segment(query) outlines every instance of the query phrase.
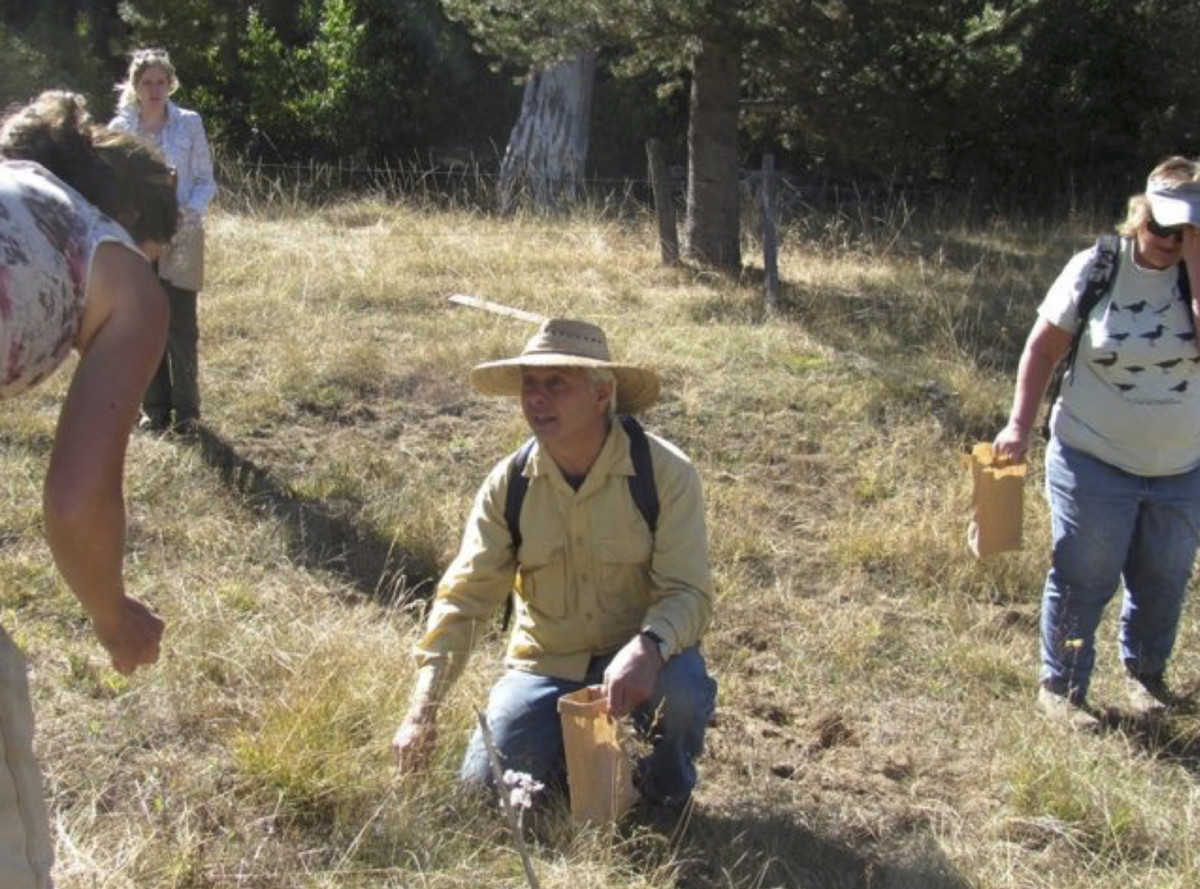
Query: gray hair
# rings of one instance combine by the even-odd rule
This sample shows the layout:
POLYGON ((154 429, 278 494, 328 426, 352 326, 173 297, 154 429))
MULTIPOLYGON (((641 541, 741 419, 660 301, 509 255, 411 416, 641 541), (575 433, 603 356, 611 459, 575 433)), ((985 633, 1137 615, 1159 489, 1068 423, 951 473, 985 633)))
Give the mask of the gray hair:
POLYGON ((607 368, 590 367, 584 369, 585 377, 591 390, 595 391, 600 384, 607 384, 611 387, 611 391, 606 408, 607 416, 610 421, 614 420, 616 416, 617 392, 617 382, 615 374, 607 368))

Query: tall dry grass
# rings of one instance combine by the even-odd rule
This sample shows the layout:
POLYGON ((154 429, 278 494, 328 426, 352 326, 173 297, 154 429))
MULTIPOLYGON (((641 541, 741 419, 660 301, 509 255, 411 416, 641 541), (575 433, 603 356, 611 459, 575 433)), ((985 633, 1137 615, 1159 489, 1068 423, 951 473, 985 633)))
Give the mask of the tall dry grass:
MULTIPOLYGON (((438 760, 427 776, 397 778, 387 751, 414 673, 409 659, 430 581, 453 553, 474 490, 488 468, 526 434, 512 404, 474 396, 465 381, 472 364, 515 352, 530 331, 521 324, 448 305, 449 293, 467 292, 541 313, 585 316, 604 325, 621 356, 659 368, 665 395, 646 422, 692 455, 704 478, 720 607, 706 650, 722 688, 694 812, 678 827, 643 822, 572 836, 560 817, 543 826, 534 860, 545 887, 1055 887, 1183 887, 1200 885, 1200 724, 1193 713, 1148 726, 1118 720, 1100 737, 1074 737, 1042 724, 1033 709, 1037 609, 1048 534, 1036 467, 1027 492, 1027 550, 980 564, 965 551, 966 489, 957 454, 1003 422, 1016 358, 1040 294, 1067 256, 1097 229, 961 224, 901 210, 881 217, 809 214, 789 231, 782 250, 783 303, 768 317, 752 274, 740 282, 658 264, 649 220, 613 213, 491 219, 470 211, 367 199, 307 209, 282 193, 262 212, 249 200, 212 216, 210 281, 200 303, 205 432, 197 441, 136 436, 129 455, 130 585, 166 615, 170 631, 162 664, 126 680, 109 670, 40 540, 39 489, 66 373, 0 414, 0 618, 28 651, 57 841, 59 885, 67 888, 522 886, 525 880, 495 808, 458 792, 453 775, 474 716, 499 668, 499 640, 489 638, 447 706, 438 760)), ((1173 673, 1185 687, 1200 688, 1200 643, 1194 606, 1186 614, 1173 673)), ((1105 625, 1096 701, 1121 703, 1112 623, 1105 625)))

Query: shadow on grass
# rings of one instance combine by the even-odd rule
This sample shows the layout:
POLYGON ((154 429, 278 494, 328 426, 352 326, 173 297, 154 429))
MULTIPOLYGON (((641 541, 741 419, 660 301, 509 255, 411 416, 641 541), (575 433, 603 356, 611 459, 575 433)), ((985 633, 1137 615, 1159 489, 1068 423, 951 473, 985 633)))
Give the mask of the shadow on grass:
POLYGON ((198 448, 204 462, 218 473, 224 483, 250 499, 255 505, 279 519, 288 531, 292 556, 304 566, 333 571, 344 578, 363 594, 386 604, 412 599, 428 593, 436 579, 434 567, 417 557, 398 548, 395 540, 380 534, 367 524, 337 513, 320 502, 299 496, 261 467, 237 453, 236 448, 201 423, 191 434, 179 438, 180 442, 198 448))
MULTIPOLYGON (((931 840, 915 848, 906 845, 907 854, 865 854, 838 841, 819 835, 786 813, 767 811, 716 813, 699 808, 690 815, 682 831, 676 826, 671 842, 679 889, 725 889, 732 886, 785 886, 791 889, 968 889, 969 883, 956 873, 931 840)), ((665 833, 672 836, 672 828, 667 826, 665 833)))
POLYGON ((1178 704, 1169 712, 1138 715, 1112 707, 1105 708, 1099 713, 1102 731, 1119 732, 1149 757, 1180 766, 1196 777, 1200 777, 1200 724, 1195 720, 1200 709, 1197 705, 1195 688, 1190 693, 1182 695, 1178 704))

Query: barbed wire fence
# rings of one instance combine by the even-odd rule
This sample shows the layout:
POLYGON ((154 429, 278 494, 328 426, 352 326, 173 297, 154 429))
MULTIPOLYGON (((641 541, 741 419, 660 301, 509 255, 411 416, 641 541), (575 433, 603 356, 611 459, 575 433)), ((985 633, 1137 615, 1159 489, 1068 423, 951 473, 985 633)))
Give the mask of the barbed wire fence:
MULTIPOLYGON (((510 197, 508 214, 501 211, 499 169, 470 159, 396 161, 372 164, 345 161, 269 162, 219 156, 217 162, 221 207, 262 217, 285 216, 342 204, 374 201, 426 210, 449 210, 499 218, 514 213, 545 220, 547 236, 561 230, 556 221, 565 215, 582 214, 601 220, 637 220, 657 229, 663 264, 676 265, 684 251, 676 234, 675 219, 684 219, 688 173, 683 167, 666 167, 652 158, 648 166, 658 177, 584 177, 571 184, 570 197, 549 208, 537 205, 528 173, 510 197)), ((744 266, 763 269, 762 315, 768 316, 779 308, 783 293, 779 265, 782 254, 801 243, 823 250, 864 252, 877 257, 923 249, 923 244, 940 243, 947 232, 994 227, 996 219, 1005 219, 1002 209, 974 201, 971 191, 948 186, 850 182, 806 178, 776 169, 769 154, 760 169, 739 170, 740 222, 744 266)), ((1103 217, 1093 208, 1089 214, 1070 213, 1077 224, 1084 215, 1094 223, 1103 217)), ((507 236, 503 227, 495 227, 497 237, 507 236)))
MULTIPOLYGON (((486 213, 499 212, 499 170, 474 159, 438 163, 434 158, 368 164, 344 160, 328 161, 271 162, 219 155, 216 160, 222 203, 233 209, 261 210, 276 207, 317 207, 340 201, 370 198, 486 213)), ((914 207, 949 201, 966 202, 970 195, 957 188, 808 179, 783 171, 772 174, 779 214, 784 223, 806 213, 885 217, 899 201, 914 207)), ((573 203, 556 205, 555 211, 600 210, 618 214, 640 214, 654 211, 655 201, 650 177, 592 177, 578 179, 573 203)), ((769 176, 760 169, 742 169, 738 175, 744 204, 757 208, 769 176)), ((669 192, 681 208, 686 190, 686 168, 667 167, 669 192)), ((524 209, 534 208, 533 198, 527 182, 516 203, 524 209)))
MULTIPOLYGON (((501 217, 510 213, 530 213, 549 221, 564 214, 585 213, 594 218, 639 219, 656 226, 663 264, 678 265, 682 252, 675 221, 683 217, 688 175, 683 167, 666 167, 657 146, 648 145, 648 177, 585 177, 570 183, 570 196, 549 207, 539 206, 534 194, 546 191, 526 172, 507 196, 508 213, 501 210, 501 172, 471 159, 454 158, 441 164, 434 159, 367 164, 344 161, 273 162, 226 157, 216 159, 222 207, 267 217, 312 211, 340 203, 376 201, 432 210, 450 210, 501 217)), ((762 169, 739 171, 740 221, 744 262, 763 268, 763 313, 772 314, 780 302, 779 258, 784 241, 789 237, 837 248, 856 248, 884 254, 898 244, 913 220, 915 202, 929 205, 946 196, 928 190, 917 196, 894 185, 808 181, 775 169, 772 155, 766 155, 762 169)), ((961 205, 961 196, 949 196, 961 205)))
MULTIPOLYGON (((266 162, 233 157, 217 157, 216 164, 224 205, 235 209, 260 210, 281 207, 323 206, 335 202, 368 198, 489 213, 499 212, 499 172, 472 160, 441 164, 431 160, 400 161, 371 164, 343 161, 266 162)), ((576 182, 576 198, 568 205, 559 204, 555 210, 597 209, 620 213, 641 213, 650 203, 648 179, 591 177, 576 182)), ((515 204, 522 208, 532 208, 534 203, 527 177, 519 186, 515 204)))

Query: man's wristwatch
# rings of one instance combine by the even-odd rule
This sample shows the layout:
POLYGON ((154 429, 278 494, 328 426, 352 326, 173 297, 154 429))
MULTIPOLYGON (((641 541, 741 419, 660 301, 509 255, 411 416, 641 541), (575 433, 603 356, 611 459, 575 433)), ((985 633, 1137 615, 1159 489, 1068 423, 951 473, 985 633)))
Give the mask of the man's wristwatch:
POLYGON ((668 647, 666 642, 660 634, 650 627, 643 627, 638 634, 645 637, 655 644, 660 655, 661 660, 665 664, 668 658, 668 647))

